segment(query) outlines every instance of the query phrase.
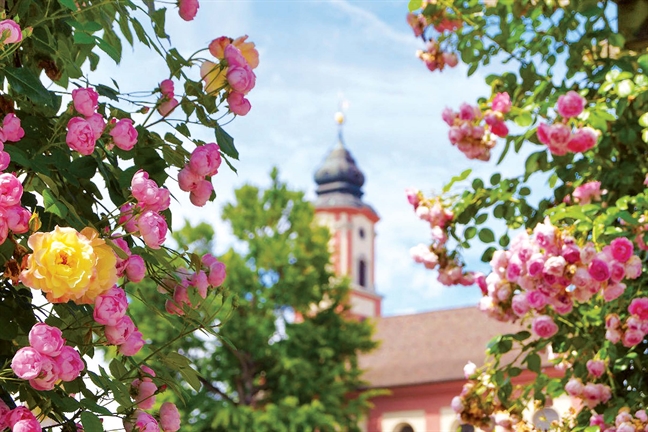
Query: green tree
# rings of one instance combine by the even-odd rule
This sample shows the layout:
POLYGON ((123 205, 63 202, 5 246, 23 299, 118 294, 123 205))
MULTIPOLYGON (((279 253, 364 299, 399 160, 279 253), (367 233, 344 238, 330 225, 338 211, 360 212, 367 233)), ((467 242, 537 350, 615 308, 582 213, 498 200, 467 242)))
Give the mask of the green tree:
MULTIPOLYGON (((371 340, 372 328, 369 323, 355 320, 348 313, 348 282, 334 277, 329 264, 328 230, 314 222, 314 207, 305 200, 302 192, 292 191, 278 179, 278 171, 271 173, 272 184, 266 191, 247 184, 236 191, 236 202, 225 206, 222 218, 229 223, 238 241, 221 259, 227 266, 226 292, 233 294, 234 311, 221 322, 214 322, 219 337, 206 339, 200 335, 190 335, 169 348, 178 350, 192 360, 201 375, 202 388, 178 403, 183 413, 183 430, 244 430, 248 431, 357 430, 358 420, 368 407, 369 392, 350 397, 362 384, 357 358, 359 353, 371 350, 376 344, 371 340)), ((164 346, 174 332, 166 331, 159 320, 142 320, 139 325, 156 335, 155 346, 164 346), (146 329, 153 324, 157 329, 146 329)), ((195 233, 187 226, 176 240, 195 239, 195 233)), ((134 302, 135 310, 145 307, 142 303, 134 302)))

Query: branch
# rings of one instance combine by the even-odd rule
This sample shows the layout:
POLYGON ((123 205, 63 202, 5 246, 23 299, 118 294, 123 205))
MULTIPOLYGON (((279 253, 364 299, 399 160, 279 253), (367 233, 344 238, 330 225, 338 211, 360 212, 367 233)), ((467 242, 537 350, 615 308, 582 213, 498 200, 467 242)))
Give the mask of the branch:
POLYGON ((234 401, 231 397, 215 386, 208 380, 205 378, 201 376, 197 377, 201 383, 205 386, 207 390, 217 394, 219 395, 225 399, 229 402, 236 406, 238 405, 238 403, 234 401))

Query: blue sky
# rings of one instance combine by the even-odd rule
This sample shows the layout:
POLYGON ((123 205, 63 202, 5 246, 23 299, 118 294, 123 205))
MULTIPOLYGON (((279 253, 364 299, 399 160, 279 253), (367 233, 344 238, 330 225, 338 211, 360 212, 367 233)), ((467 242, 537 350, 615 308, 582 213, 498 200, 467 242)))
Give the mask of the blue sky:
MULTIPOLYGON (((377 225, 376 288, 384 297, 383 312, 390 315, 476 304, 480 297, 477 287, 444 288, 436 280, 436 274, 411 261, 408 249, 430 239, 428 226, 416 218, 404 195, 404 188, 412 186, 427 192, 440 191, 444 183, 468 167, 488 178, 495 164, 469 161, 447 140, 447 126, 441 120, 441 112, 447 105, 456 108, 464 101, 474 103, 478 97, 491 95, 479 72, 468 79, 464 65, 441 72, 430 73, 414 54, 423 44, 412 35, 405 21, 408 1, 261 1, 217 1, 201 0, 198 15, 193 22, 181 21, 172 5, 167 18, 170 36, 181 52, 188 55, 222 34, 232 37, 248 34, 260 52, 256 87, 249 95, 253 110, 245 117, 239 118, 225 128, 234 138, 241 157, 238 176, 224 167, 214 179, 218 200, 197 211, 179 192, 180 202, 171 206, 176 213, 173 225, 180 227, 182 215, 194 222, 205 221, 214 224, 217 234, 217 252, 223 252, 231 243, 231 234, 218 216, 223 203, 232 200, 234 188, 246 183, 267 184, 271 167, 278 166, 289 186, 306 191, 310 200, 315 197, 313 174, 335 143, 337 131, 333 118, 341 98, 349 102, 344 135, 346 143, 366 177, 364 199, 375 208, 382 220, 377 225)), ((139 48, 136 55, 128 54, 120 67, 110 67, 102 73, 119 74, 122 91, 153 88, 165 76, 166 70, 154 56, 143 56, 139 48), (142 71, 142 63, 147 64, 145 76, 125 74, 127 70, 142 71), (161 65, 159 69, 149 66, 153 62, 161 65)), ((478 258, 482 252, 476 251, 466 256, 473 269, 486 270, 478 258)), ((519 165, 514 163, 498 170, 513 173, 519 165)))

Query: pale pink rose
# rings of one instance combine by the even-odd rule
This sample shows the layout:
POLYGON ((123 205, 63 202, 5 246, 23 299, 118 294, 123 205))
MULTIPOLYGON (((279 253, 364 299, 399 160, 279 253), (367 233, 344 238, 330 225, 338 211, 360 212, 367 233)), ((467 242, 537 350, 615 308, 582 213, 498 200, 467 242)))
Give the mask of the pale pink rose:
POLYGON ((140 381, 136 387, 135 386, 136 393, 134 397, 134 400, 137 405, 139 409, 151 409, 155 404, 156 399, 155 394, 158 389, 156 385, 151 381, 140 381))
POLYGON ((455 413, 459 414, 464 410, 464 406, 462 398, 459 396, 455 396, 451 401, 451 407, 455 413))
POLYGON ((195 17, 199 8, 199 0, 178 0, 177 4, 179 8, 179 15, 183 20, 188 21, 192 21, 195 17))
POLYGON ((591 277, 596 281, 601 282, 605 281, 609 279, 611 274, 609 264, 605 261, 599 258, 594 258, 590 263, 588 267, 588 271, 591 277))
POLYGON ((532 329, 534 333, 540 337, 545 338, 549 338, 556 334, 559 329, 551 317, 546 315, 539 315, 533 319, 532 324, 532 329))
POLYGON ((627 330, 623 335, 622 340, 622 344, 626 347, 630 347, 635 346, 642 342, 644 337, 644 333, 640 330, 627 330))
POLYGON ((139 330, 135 330, 127 339, 121 346, 120 344, 118 351, 122 354, 126 356, 132 356, 138 353, 141 349, 144 346, 145 342, 141 333, 139 330))
POLYGON ((145 205, 144 210, 151 210, 156 212, 160 212, 165 210, 169 208, 171 200, 170 199, 170 191, 165 188, 158 188, 155 192, 155 196, 153 201, 145 205))
POLYGON ((158 107, 158 112, 164 117, 168 116, 179 104, 179 101, 175 98, 162 98, 162 101, 158 107))
POLYGON ((241 66, 232 66, 227 69, 226 77, 227 81, 233 90, 242 94, 246 94, 255 87, 256 77, 250 66, 239 67, 241 66))
POLYGON ((242 54, 240 50, 236 46, 232 44, 228 44, 224 49, 224 58, 227 62, 228 66, 232 66, 243 67, 248 66, 248 62, 242 54))
POLYGON ((102 325, 109 326, 114 326, 125 316, 128 305, 127 299, 124 290, 116 286, 114 286, 104 293, 96 297, 95 301, 95 305, 93 313, 93 317, 96 322, 102 325))
POLYGON ((39 422, 36 418, 33 418, 25 420, 21 420, 15 423, 11 430, 13 432, 41 432, 42 430, 41 424, 39 422))
POLYGON ((456 119, 458 119, 458 113, 454 112, 451 108, 447 107, 442 111, 442 118, 449 126, 453 126, 455 122, 456 119))
POLYGON ((109 344, 114 345, 121 345, 125 343, 135 330, 135 326, 132 320, 129 316, 125 315, 118 319, 117 323, 113 326, 107 326, 103 329, 107 340, 109 344))
POLYGON ((599 202, 601 198, 600 181, 591 181, 576 187, 572 195, 573 197, 579 204, 584 205, 591 203, 594 200, 599 202))
POLYGON ((628 261, 633 254, 634 250, 634 246, 632 242, 628 239, 624 237, 620 237, 613 240, 610 244, 612 251, 612 255, 614 259, 620 262, 624 263, 628 261))
POLYGON ((73 103, 75 110, 86 117, 89 117, 93 115, 97 109, 98 105, 98 99, 99 95, 94 89, 90 88, 79 88, 72 91, 72 95, 73 103))
POLYGON ((405 191, 406 196, 408 201, 414 208, 418 207, 420 201, 419 190, 412 188, 406 188, 405 191))
POLYGON ((11 410, 10 409, 6 404, 4 401, 0 400, 0 430, 3 430, 9 427, 7 417, 11 410))
POLYGON ((618 426, 622 423, 627 422, 631 422, 633 419, 632 415, 628 412, 622 411, 616 416, 615 421, 615 425, 618 426))
POLYGON ((559 294, 552 298, 552 304, 555 311, 559 314, 564 315, 570 313, 573 309, 573 302, 572 298, 568 295, 564 294, 559 294))
POLYGON ((526 264, 527 266, 527 271, 530 276, 534 277, 542 274, 544 268, 545 258, 545 254, 535 253, 529 259, 526 264))
POLYGON ((477 369, 476 365, 473 362, 469 361, 468 362, 464 367, 463 369, 465 378, 469 380, 470 376, 474 375, 477 369))
POLYGON ((118 120, 114 127, 109 133, 112 138, 115 145, 122 150, 128 151, 132 149, 137 142, 138 132, 133 126, 133 120, 126 118, 118 120))
POLYGON ((492 102, 491 106, 493 111, 497 111, 504 114, 509 112, 512 106, 509 94, 506 92, 501 93, 497 93, 492 102))
POLYGON ((564 95, 559 96, 556 108, 559 114, 563 117, 568 118, 575 117, 581 114, 584 108, 586 101, 584 98, 574 91, 570 91, 564 95))
POLYGON ((565 259, 561 256, 552 256, 547 259, 544 264, 543 271, 544 273, 559 277, 563 275, 564 269, 567 263, 565 259))
POLYGON ((10 19, 6 19, 1 21, 0 22, 0 36, 3 44, 7 44, 16 43, 22 41, 22 32, 20 26, 14 21, 10 19))
POLYGON ((618 315, 616 314, 608 314, 605 321, 605 325, 607 329, 615 329, 619 327, 620 323, 620 319, 618 315))
POLYGON ((95 113, 85 119, 90 125, 97 139, 101 136, 106 126, 106 122, 102 115, 98 113, 95 113))
POLYGON ((159 187, 155 181, 149 178, 149 174, 145 171, 140 169, 133 176, 131 183, 131 192, 134 198, 141 204, 145 206, 155 203, 157 200, 158 191, 159 187))
POLYGON ((90 123, 86 120, 80 117, 74 117, 68 122, 67 127, 68 131, 66 137, 66 142, 71 149, 76 151, 83 155, 89 155, 93 153, 95 147, 96 139, 95 133, 90 123))
POLYGON ((251 109, 251 105, 248 99, 241 93, 233 91, 228 94, 227 101, 230 110, 233 114, 241 116, 245 116, 251 109))
POLYGON ((206 298, 207 292, 209 285, 208 277, 205 271, 201 270, 193 274, 190 282, 191 286, 194 286, 197 290, 200 296, 204 299, 206 298))
POLYGON ((456 67, 458 63, 458 59, 456 53, 444 52, 442 55, 443 60, 446 65, 450 67, 456 67))
POLYGON ((645 423, 647 423, 648 421, 648 415, 645 410, 638 410, 634 415, 636 418, 645 423))
POLYGON ((428 268, 433 268, 437 265, 438 261, 438 256, 431 251, 429 247, 423 244, 418 245, 410 249, 410 254, 412 258, 415 262, 424 264, 428 268))
POLYGON ((38 377, 33 379, 29 380, 30 385, 35 389, 41 391, 48 391, 53 389, 60 378, 60 371, 58 366, 50 356, 42 355, 41 371, 38 377))
POLYGON ((588 360, 587 364, 586 365, 589 373, 593 376, 597 378, 601 377, 605 371, 606 365, 605 367, 605 362, 601 360, 588 360))
POLYGON ((41 372, 43 361, 43 357, 38 351, 31 347, 23 347, 18 350, 14 356, 11 363, 11 368, 18 377, 25 380, 29 380, 38 377, 41 372))
POLYGON ((567 383, 565 386, 565 390, 570 396, 575 397, 580 397, 582 393, 584 388, 583 384, 580 379, 575 378, 571 378, 567 383))
POLYGON ((632 300, 628 308, 628 312, 633 315, 635 315, 640 319, 644 321, 648 319, 648 297, 642 297, 640 298, 636 298, 632 300))
POLYGON ((163 96, 165 96, 168 98, 173 98, 174 96, 174 85, 173 81, 169 79, 164 79, 160 84, 160 90, 163 96))
POLYGON ((459 114, 459 118, 462 120, 471 121, 477 117, 481 114, 481 112, 478 107, 474 107, 464 102, 460 107, 459 114))
POLYGON ((643 321, 636 316, 629 316, 626 321, 626 325, 627 329, 632 330, 641 330, 643 321))
POLYGON ((146 211, 140 215, 137 220, 137 224, 140 234, 147 246, 153 249, 159 249, 165 240, 168 228, 166 221, 160 214, 152 211, 146 211))
POLYGON ((190 156, 189 167, 194 174, 201 176, 212 176, 216 174, 222 162, 222 159, 220 153, 220 148, 215 142, 196 147, 190 156))
POLYGON ((126 276, 131 282, 137 283, 141 281, 145 277, 146 273, 146 266, 144 261, 142 257, 138 255, 131 255, 128 260, 125 270, 126 276))
POLYGON ((491 260, 490 265, 494 272, 501 276, 506 275, 506 268, 507 268, 510 255, 510 252, 503 250, 498 250, 493 253, 493 255, 491 260))
POLYGON ((591 242, 589 242, 581 249, 580 256, 581 260, 583 264, 588 265, 593 260, 597 253, 595 245, 591 242))
POLYGON ((190 192, 190 200, 193 205, 200 207, 204 206, 210 198, 212 194, 213 190, 213 186, 211 182, 207 180, 201 180, 197 185, 196 189, 190 192))
POLYGON ((568 150, 575 153, 584 152, 594 147, 598 140, 598 135, 597 131, 589 127, 585 127, 583 128, 577 129, 575 133, 571 136, 567 145, 568 150))
POLYGON ((178 181, 180 189, 186 192, 190 192, 196 189, 199 183, 205 178, 197 174, 192 171, 187 164, 178 174, 178 181))
POLYGON ((583 387, 582 397, 585 403, 589 408, 593 408, 601 402, 602 398, 601 390, 596 384, 592 383, 588 383, 583 387))
POLYGON ((138 229, 135 216, 133 215, 133 211, 135 206, 131 203, 126 203, 120 207, 120 216, 117 222, 121 225, 123 225, 127 232, 132 233, 137 232, 138 229))
POLYGON ((642 261, 638 256, 634 255, 625 263, 625 272, 626 278, 631 279, 636 279, 641 275, 642 271, 642 261))
POLYGON ((15 142, 19 141, 23 138, 25 134, 24 130, 21 126, 21 120, 14 113, 9 113, 4 117, 2 127, 2 132, 4 135, 4 141, 15 142))
POLYGON ((215 261, 209 265, 208 281, 211 286, 216 287, 220 286, 226 278, 226 268, 225 264, 219 261, 215 261))
POLYGON ((534 239, 540 247, 548 251, 555 247, 556 235, 556 229, 547 217, 544 222, 537 224, 533 231, 534 239))
POLYGON ((609 329, 607 330, 606 331, 605 338, 611 342, 614 343, 618 343, 621 339, 622 335, 621 334, 618 330, 613 329, 609 329))
POLYGON ((603 293, 603 297, 605 301, 611 301, 617 298, 622 295, 625 290, 626 285, 622 283, 617 283, 615 284, 608 284, 608 286, 604 288, 603 293))
POLYGON ((31 217, 31 213, 27 209, 17 205, 7 208, 4 215, 7 223, 8 228, 12 231, 17 234, 25 233, 29 231, 29 221, 31 217))
POLYGON ((527 301, 530 307, 534 309, 539 310, 546 306, 548 302, 547 296, 538 290, 537 290, 527 292, 527 301))
MULTIPOLYGON (((620 424, 619 424, 614 432, 636 432, 636 430, 635 426, 630 423, 622 423, 620 424)), ((610 431, 610 429, 607 430, 610 431)))
POLYGON ((521 293, 513 296, 512 301, 512 310, 517 316, 521 317, 527 313, 530 309, 527 299, 525 294, 521 293))
POLYGON ((85 365, 79 353, 73 348, 69 346, 64 346, 60 354, 54 358, 54 362, 57 364, 59 372, 59 379, 67 382, 75 380, 85 368, 85 365))
POLYGON ((587 269, 583 267, 578 267, 575 272, 572 278, 572 282, 575 286, 583 288, 591 285, 593 281, 587 269))
POLYGON ((37 323, 30 330, 28 337, 30 345, 41 354, 48 355, 53 357, 58 355, 65 344, 65 339, 63 339, 61 330, 56 327, 50 326, 44 323, 37 323))
POLYGON ((160 419, 160 425, 163 432, 177 432, 180 428, 181 421, 180 418, 180 414, 175 404, 168 402, 164 402, 161 406, 159 411, 160 419))

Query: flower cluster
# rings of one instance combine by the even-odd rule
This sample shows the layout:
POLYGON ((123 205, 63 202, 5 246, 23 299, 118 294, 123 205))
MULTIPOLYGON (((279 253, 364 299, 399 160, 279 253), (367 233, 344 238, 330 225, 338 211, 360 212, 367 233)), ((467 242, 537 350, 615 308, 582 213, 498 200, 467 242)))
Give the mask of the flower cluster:
MULTIPOLYGON (((71 149, 76 151, 83 155, 93 154, 97 140, 102 136, 106 128, 106 122, 102 115, 96 112, 98 105, 98 94, 93 88, 80 88, 72 91, 72 95, 74 110, 84 117, 75 116, 70 119, 67 125, 66 142, 71 149)), ((109 134, 111 141, 109 148, 114 144, 119 148, 126 151, 131 150, 137 142, 138 132, 133 126, 132 120, 124 118, 119 120, 112 119, 109 134)))
POLYGON ((78 304, 93 304, 95 298, 112 287, 117 282, 116 258, 112 248, 105 243, 94 229, 88 227, 79 232, 72 228, 56 226, 54 231, 45 233, 39 232, 32 234, 27 241, 33 252, 27 259, 27 267, 20 275, 20 281, 26 286, 43 291, 50 303, 64 303, 72 301, 78 304))
POLYGON ((19 25, 14 20, 8 19, 0 21, 0 43, 5 44, 11 44, 19 42, 23 40, 22 31, 19 25))
MULTIPOLYGON (((464 24, 461 20, 450 17, 444 7, 440 8, 433 14, 429 16, 415 13, 408 13, 406 19, 408 24, 412 29, 416 37, 421 37, 425 40, 425 32, 429 27, 433 27, 436 32, 440 34, 446 32, 453 32, 459 29, 464 24)), ((438 40, 430 37, 427 41, 427 49, 424 51, 418 50, 416 54, 426 65, 430 71, 443 70, 445 66, 454 67, 458 64, 458 59, 456 54, 442 48, 438 40)))
POLYGON ((635 346, 642 342, 644 338, 648 333, 648 298, 644 297, 633 299, 628 307, 629 315, 623 324, 617 314, 610 314, 606 316, 606 339, 614 343, 621 341, 625 347, 630 347, 635 346))
POLYGON ((190 192, 190 201, 197 206, 204 206, 211 196, 213 191, 213 186, 210 180, 205 178, 216 175, 222 162, 220 151, 220 147, 215 143, 210 143, 197 147, 191 154, 189 162, 185 166, 178 174, 178 180, 180 189, 186 192, 190 192))
POLYGON ((254 88, 256 81, 256 76, 253 71, 259 64, 258 52, 253 42, 247 42, 247 35, 234 39, 223 36, 212 41, 209 45, 209 52, 218 60, 218 64, 206 60, 201 67, 201 76, 205 83, 205 91, 212 94, 218 93, 222 89, 228 88, 227 99, 230 111, 234 114, 244 116, 250 111, 251 105, 245 95, 254 88))
POLYGON ((139 283, 144 277, 146 273, 146 266, 142 257, 131 253, 128 243, 122 238, 114 238, 113 241, 127 256, 127 258, 123 259, 118 256, 116 258, 116 264, 117 276, 120 277, 126 276, 130 282, 139 283))
POLYGON ((601 432, 636 432, 648 430, 648 415, 645 410, 638 410, 632 415, 629 408, 624 407, 619 410, 614 422, 614 425, 607 425, 605 422, 604 415, 595 413, 590 417, 590 426, 598 426, 601 432))
POLYGON ((161 82, 159 87, 161 96, 158 102, 158 112, 164 117, 168 116, 179 104, 178 100, 175 97, 174 90, 174 85, 173 81, 169 79, 166 79, 161 82))
POLYGON ((8 428, 13 432, 42 432, 42 426, 34 414, 26 406, 18 406, 11 410, 1 399, 0 401, 0 430, 4 430, 8 428))
POLYGON ((184 309, 185 305, 189 307, 197 307, 199 304, 192 304, 189 297, 189 288, 195 289, 198 294, 202 299, 206 299, 209 288, 219 287, 224 281, 226 277, 226 270, 225 265, 210 254, 205 254, 202 258, 202 268, 196 272, 192 273, 183 267, 177 270, 176 275, 178 280, 172 279, 167 279, 158 288, 159 292, 171 294, 172 298, 166 301, 166 309, 168 313, 181 316, 185 314, 184 309))
POLYGON ((142 365, 140 369, 140 378, 137 378, 131 382, 131 394, 135 402, 139 409, 146 410, 151 409, 155 405, 156 397, 155 395, 158 391, 158 387, 153 381, 156 375, 152 369, 144 365, 142 365))
POLYGON ((166 238, 168 227, 166 219, 159 213, 169 208, 170 202, 170 193, 168 189, 159 187, 155 181, 151 179, 146 171, 140 170, 134 174, 131 183, 131 192, 133 196, 137 201, 137 204, 127 203, 120 208, 121 214, 118 221, 120 225, 123 225, 126 231, 132 234, 141 236, 146 245, 153 249, 159 249, 166 238))
POLYGON ((443 51, 437 40, 432 39, 427 42, 427 47, 425 51, 419 49, 416 53, 417 57, 422 60, 430 71, 440 70, 441 71, 446 67, 444 66, 455 67, 458 63, 458 59, 455 53, 443 51))
MULTIPOLYGON (((591 241, 580 248, 573 238, 563 233, 547 219, 534 228, 532 235, 522 232, 511 243, 509 251, 496 251, 490 263, 493 271, 486 277, 487 293, 480 303, 481 309, 491 316, 502 321, 513 320, 529 313, 546 313, 549 307, 559 314, 566 314, 572 310, 574 301, 585 302, 597 293, 601 293, 605 301, 610 301, 620 296, 626 289, 623 279, 636 279, 642 272, 641 259, 633 253, 634 247, 631 241, 625 238, 617 238, 598 252, 591 241)), ((557 331, 547 317, 540 320, 533 328, 540 337, 548 337, 557 331)))
POLYGON ((593 408, 601 403, 605 403, 610 400, 612 394, 609 386, 598 383, 588 383, 584 384, 579 378, 571 378, 565 386, 566 393, 573 397, 581 399, 589 408, 593 408))
POLYGON ((585 205, 589 204, 593 201, 601 201, 601 195, 608 192, 600 189, 601 183, 600 181, 591 181, 583 184, 575 188, 575 189, 571 196, 567 195, 563 201, 570 204, 572 198, 577 203, 581 205, 585 205))
POLYGON ((469 159, 475 159, 486 161, 490 160, 490 150, 496 145, 493 136, 506 137, 509 131, 504 121, 505 115, 511 110, 511 102, 508 93, 497 93, 491 104, 491 108, 484 112, 477 106, 473 106, 464 103, 457 112, 447 107, 442 114, 442 118, 450 127, 448 135, 452 144, 457 146, 469 159))
POLYGON ((21 182, 14 174, 8 173, 2 173, 0 176, 0 244, 4 243, 8 236, 10 231, 17 234, 22 234, 29 231, 29 222, 31 214, 28 210, 20 205, 23 192, 23 187, 21 182))
POLYGON ((135 326, 131 318, 126 314, 128 303, 124 290, 114 285, 112 288, 95 299, 93 315, 95 322, 104 326, 104 334, 108 343, 112 345, 118 346, 118 352, 126 356, 133 356, 143 347, 144 343, 143 337, 141 333, 135 326))
POLYGON ((11 364, 11 368, 18 377, 25 380, 29 380, 30 385, 35 389, 45 391, 52 390, 59 381, 69 382, 77 378, 84 369, 85 365, 78 352, 73 348, 66 345, 66 341, 62 336, 61 330, 43 323, 33 325, 28 336, 30 346, 20 348, 13 357, 11 364))
POLYGON ((4 151, 4 142, 18 142, 23 138, 25 133, 21 125, 21 121, 14 113, 8 113, 3 119, 2 126, 0 129, 0 171, 4 171, 9 165, 11 161, 10 155, 4 151))
POLYGON ((156 395, 159 389, 153 381, 156 375, 152 369, 144 365, 141 367, 139 377, 131 382, 131 394, 138 408, 131 419, 135 421, 127 420, 124 425, 126 430, 138 431, 142 432, 147 431, 177 432, 180 428, 180 415, 176 405, 170 402, 165 402, 160 406, 159 413, 159 421, 152 415, 143 411, 152 409, 155 405, 156 395))
POLYGON ((591 127, 577 127, 574 131, 569 123, 569 119, 576 117, 581 114, 587 101, 575 91, 570 91, 564 95, 561 95, 558 99, 556 110, 563 119, 550 125, 542 122, 537 129, 537 137, 540 142, 547 145, 552 154, 559 156, 565 155, 569 152, 575 153, 584 152, 594 147, 597 143, 599 136, 599 132, 591 127))

